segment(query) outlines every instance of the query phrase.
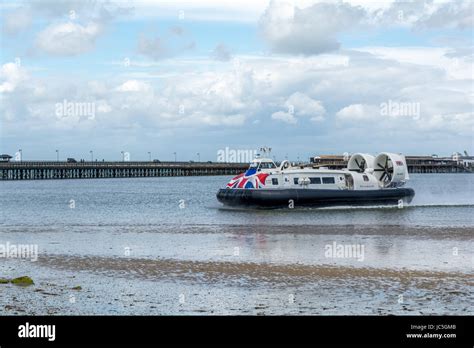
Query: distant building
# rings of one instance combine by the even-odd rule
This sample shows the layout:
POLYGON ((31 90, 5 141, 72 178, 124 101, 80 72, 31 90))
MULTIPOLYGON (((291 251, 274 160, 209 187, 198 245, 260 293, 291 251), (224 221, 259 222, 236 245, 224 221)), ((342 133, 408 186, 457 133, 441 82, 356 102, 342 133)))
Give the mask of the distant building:
POLYGON ((465 150, 465 155, 462 154, 458 152, 453 153, 452 158, 452 160, 456 161, 457 163, 466 167, 469 167, 474 166, 474 156, 469 156, 465 150))
POLYGON ((7 154, 4 154, 0 155, 0 162, 9 162, 12 157, 13 156, 11 156, 7 154))
POLYGON ((346 164, 347 160, 345 160, 344 156, 340 155, 322 155, 318 156, 315 156, 310 158, 310 163, 319 164, 332 164, 341 165, 346 164))
POLYGON ((407 163, 408 166, 415 165, 453 165, 456 163, 455 162, 452 158, 448 157, 428 156, 407 156, 409 155, 405 156, 407 163))

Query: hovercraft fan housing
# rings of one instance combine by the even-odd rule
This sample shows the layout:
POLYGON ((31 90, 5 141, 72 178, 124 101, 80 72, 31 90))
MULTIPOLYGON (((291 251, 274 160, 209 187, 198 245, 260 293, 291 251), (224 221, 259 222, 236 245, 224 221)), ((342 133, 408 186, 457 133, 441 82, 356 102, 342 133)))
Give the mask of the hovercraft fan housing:
POLYGON ((347 168, 351 171, 363 172, 368 168, 374 168, 374 158, 372 155, 361 153, 355 153, 350 157, 347 168))
POLYGON ((375 157, 374 164, 374 175, 379 182, 383 187, 398 187, 404 185, 405 181, 409 179, 408 170, 405 157, 403 155, 383 152, 379 154, 375 157))

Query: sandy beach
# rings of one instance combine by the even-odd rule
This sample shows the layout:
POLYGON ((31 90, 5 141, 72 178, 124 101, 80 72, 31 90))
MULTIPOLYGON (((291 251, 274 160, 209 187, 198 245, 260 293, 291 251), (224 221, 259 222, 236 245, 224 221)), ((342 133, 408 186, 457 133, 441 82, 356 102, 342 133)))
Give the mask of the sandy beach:
MULTIPOLYGON (((37 262, 9 259, 2 263, 0 269, 4 275, 29 275, 36 284, 25 288, 6 283, 0 285, 1 302, 0 313, 5 315, 28 314, 212 314, 310 314, 368 314, 473 314, 474 270, 466 253, 473 243, 470 228, 429 229, 390 226, 383 229, 383 240, 403 240, 421 250, 429 242, 443 250, 451 243, 458 245, 458 255, 445 258, 438 254, 439 264, 431 263, 431 269, 413 261, 423 255, 410 252, 412 258, 388 264, 377 257, 370 257, 380 235, 376 229, 361 226, 321 227, 281 226, 271 231, 266 231, 266 248, 270 249, 279 240, 281 253, 300 245, 297 240, 302 238, 306 248, 297 248, 302 256, 299 261, 293 262, 267 254, 246 254, 245 247, 239 247, 239 255, 221 253, 219 257, 209 251, 207 256, 186 257, 184 252, 180 257, 164 257, 156 247, 154 255, 140 255, 137 250, 128 255, 61 254, 53 245, 49 252, 40 253, 37 262), (361 262, 356 259, 324 259, 321 240, 366 240, 365 259, 361 262), (313 247, 308 247, 308 238, 313 241, 313 247), (307 257, 313 252, 314 258, 307 257)), ((208 250, 216 249, 217 245, 210 244, 209 239, 218 243, 224 238, 230 242, 229 251, 235 251, 233 243, 241 237, 245 226, 227 226, 223 234, 222 227, 186 226, 178 233, 175 226, 173 234, 165 228, 156 233, 152 227, 139 233, 144 239, 135 240, 137 245, 159 235, 172 240, 174 236, 180 236, 190 245, 204 239, 208 250)), ((246 239, 252 238, 254 244, 262 243, 255 234, 247 234, 246 239)), ((195 252, 205 253, 204 247, 195 252)), ((80 243, 75 251, 82 250, 80 243)), ((389 252, 386 257, 393 258, 389 252)))

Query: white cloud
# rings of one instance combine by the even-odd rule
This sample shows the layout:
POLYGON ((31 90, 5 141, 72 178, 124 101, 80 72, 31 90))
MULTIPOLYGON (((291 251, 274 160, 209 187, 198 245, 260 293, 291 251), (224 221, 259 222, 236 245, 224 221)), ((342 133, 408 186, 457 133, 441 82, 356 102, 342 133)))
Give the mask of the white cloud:
POLYGON ((61 56, 72 56, 84 53, 93 50, 95 46, 95 42, 102 30, 99 24, 91 22, 86 25, 82 25, 74 22, 65 22, 67 23, 54 24, 50 25, 38 34, 36 40, 36 47, 46 53, 61 56))
POLYGON ((297 120, 292 113, 280 111, 273 113, 271 116, 272 119, 282 121, 289 124, 296 124, 297 122, 297 120))
POLYGON ((148 83, 142 81, 136 80, 129 80, 120 85, 120 86, 116 87, 116 90, 120 92, 147 92, 153 89, 152 88, 148 83))
POLYGON ((286 111, 279 111, 272 114, 273 119, 282 121, 288 123, 292 124, 296 124, 299 117, 309 117, 311 121, 316 122, 321 122, 325 120, 324 115, 327 113, 321 102, 313 99, 303 93, 299 92, 295 92, 286 100, 284 104, 286 111))
POLYGON ((408 63, 417 65, 434 67, 445 72, 450 79, 461 79, 474 77, 472 49, 470 55, 458 56, 454 54, 452 49, 445 47, 362 47, 356 49, 357 51, 368 52, 384 59, 392 59, 401 63, 408 63))
POLYGON ((263 35, 274 52, 285 53, 310 54, 317 54, 337 50, 340 45, 337 39, 337 34, 342 31, 349 30, 361 22, 366 14, 364 10, 360 7, 341 2, 329 3, 324 2, 315 4, 305 8, 300 8, 288 3, 283 3, 271 0, 270 4, 262 16, 259 23, 263 35))
POLYGON ((428 19, 420 22, 420 25, 437 28, 442 27, 465 29, 472 29, 474 26, 474 3, 470 0, 457 2, 453 1, 449 1, 440 6, 428 19))
POLYGON ((372 105, 360 104, 352 104, 345 107, 340 110, 336 113, 336 118, 340 120, 352 122, 364 121, 375 120, 380 117, 380 108, 376 106, 372 105))
POLYGON ((471 0, 449 1, 392 1, 394 2, 364 4, 359 1, 341 1, 329 2, 323 1, 310 4, 297 2, 272 0, 260 18, 259 25, 262 35, 273 52, 280 53, 312 55, 340 49, 339 35, 362 28, 369 29, 385 29, 393 27, 404 27, 419 30, 445 28, 461 30, 471 30, 474 26, 474 4, 471 0))
POLYGON ((394 1, 390 7, 383 11, 380 20, 380 24, 394 24, 412 27, 418 29, 434 29, 441 28, 460 29, 462 30, 472 28, 474 24, 474 3, 470 0, 444 1, 425 1, 394 1))
POLYGON ((305 116, 309 117, 314 121, 320 121, 324 120, 324 116, 326 112, 325 108, 323 106, 321 101, 314 100, 305 94, 300 92, 294 92, 289 98, 285 104, 289 107, 293 106, 295 114, 298 116, 305 116))
POLYGON ((100 100, 98 103, 97 107, 97 111, 100 113, 108 113, 112 111, 112 107, 104 100, 100 100))
POLYGON ((0 93, 13 92, 17 86, 17 85, 28 78, 27 72, 19 65, 15 63, 7 63, 2 66, 0 72, 0 93))
MULTIPOLYGON (((96 76, 90 81, 71 80, 60 76, 37 76, 34 83, 30 80, 16 80, 14 89, 3 95, 0 112, 7 121, 5 127, 43 129, 53 132, 54 128, 83 130, 93 126, 98 134, 114 132, 126 128, 175 131, 189 129, 194 133, 205 134, 217 127, 223 136, 233 131, 244 141, 251 141, 247 131, 259 128, 253 126, 257 120, 267 128, 263 134, 272 134, 273 138, 286 134, 287 129, 274 120, 293 125, 301 135, 327 134, 328 142, 349 144, 359 137, 363 128, 364 139, 369 145, 377 137, 397 140, 388 145, 396 147, 418 145, 420 136, 437 135, 436 141, 441 145, 425 144, 432 146, 444 146, 456 139, 472 139, 473 106, 472 83, 470 76, 450 76, 436 65, 406 62, 366 52, 345 51, 343 55, 333 55, 344 59, 345 64, 323 64, 328 58, 320 55, 307 57, 256 56, 238 57, 240 65, 214 63, 214 69, 209 69, 211 61, 192 61, 196 66, 208 68, 157 79, 146 79, 146 71, 141 67, 129 67, 124 74, 113 78, 96 76), (95 101, 97 108, 96 120, 70 119, 57 120, 54 114, 54 104, 65 99, 72 101, 95 101), (381 117, 380 104, 391 100, 395 102, 412 102, 420 104, 420 114, 416 117, 381 117), (142 72, 143 78, 131 78, 136 71, 142 72)), ((187 60, 165 61, 168 70, 176 71, 190 64, 187 60)), ((427 61, 442 55, 442 53, 428 49, 424 54, 427 61)))
POLYGON ((268 2, 267 0, 256 1, 254 0, 242 0, 238 1, 228 0, 211 0, 191 1, 181 0, 160 2, 158 3, 154 0, 142 0, 135 10, 135 18, 168 18, 197 21, 255 22, 266 7, 268 2))

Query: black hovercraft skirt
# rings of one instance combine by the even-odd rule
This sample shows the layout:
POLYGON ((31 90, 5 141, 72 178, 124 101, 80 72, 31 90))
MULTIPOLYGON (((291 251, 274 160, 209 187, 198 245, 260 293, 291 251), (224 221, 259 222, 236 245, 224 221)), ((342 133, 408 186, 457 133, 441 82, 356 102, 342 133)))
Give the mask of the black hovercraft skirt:
POLYGON ((388 205, 397 205, 406 203, 410 203, 415 194, 414 190, 410 188, 388 188, 390 189, 366 190, 341 190, 307 189, 220 189, 217 194, 217 198, 221 203, 231 206, 279 207, 315 207, 338 206, 388 205))

